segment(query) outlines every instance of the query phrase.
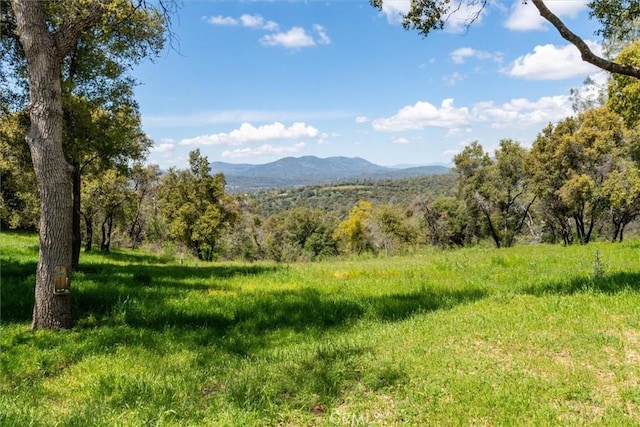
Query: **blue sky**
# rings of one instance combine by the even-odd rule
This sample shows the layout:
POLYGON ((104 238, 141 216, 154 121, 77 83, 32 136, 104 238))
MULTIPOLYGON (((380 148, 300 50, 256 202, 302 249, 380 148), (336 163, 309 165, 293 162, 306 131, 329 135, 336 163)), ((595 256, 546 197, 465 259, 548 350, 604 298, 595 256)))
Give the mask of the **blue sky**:
MULTIPOLYGON (((261 164, 289 156, 357 156, 382 165, 451 164, 452 157, 475 139, 490 153, 502 138, 513 138, 529 147, 542 127, 572 114, 569 90, 581 86, 589 74, 602 82, 607 76, 580 60, 577 50, 559 37, 555 29, 541 19, 531 4, 523 5, 521 0, 490 2, 466 33, 463 22, 475 12, 464 7, 450 18, 444 31, 434 32, 426 39, 401 27, 397 14, 406 9, 407 0, 388 0, 382 12, 370 6, 368 0, 290 1, 186 1, 174 19, 175 47, 166 51, 154 62, 144 62, 132 73, 142 83, 136 90, 145 132, 155 141, 148 160, 165 168, 187 166, 188 152, 197 148, 212 161, 261 164)), ((588 19, 584 0, 548 1, 550 8, 562 17, 573 31, 593 42, 593 49, 599 50, 594 33, 597 23, 588 19)))

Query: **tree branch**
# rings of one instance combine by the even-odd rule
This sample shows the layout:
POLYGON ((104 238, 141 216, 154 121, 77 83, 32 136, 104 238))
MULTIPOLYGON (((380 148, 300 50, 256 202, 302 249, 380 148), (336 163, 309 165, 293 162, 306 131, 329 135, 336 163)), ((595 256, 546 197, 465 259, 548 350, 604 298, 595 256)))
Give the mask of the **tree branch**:
POLYGON ((554 14, 548 9, 542 0, 532 0, 532 2, 538 10, 540 15, 554 26, 559 32, 562 37, 577 47, 581 54, 582 60, 612 73, 625 75, 640 79, 640 67, 625 64, 621 64, 605 59, 594 54, 584 41, 583 39, 568 29, 566 25, 554 14))
POLYGON ((73 51, 80 36, 91 28, 100 21, 112 0, 100 1, 102 0, 95 0, 82 9, 74 11, 65 16, 58 30, 53 36, 59 57, 63 58, 73 51))

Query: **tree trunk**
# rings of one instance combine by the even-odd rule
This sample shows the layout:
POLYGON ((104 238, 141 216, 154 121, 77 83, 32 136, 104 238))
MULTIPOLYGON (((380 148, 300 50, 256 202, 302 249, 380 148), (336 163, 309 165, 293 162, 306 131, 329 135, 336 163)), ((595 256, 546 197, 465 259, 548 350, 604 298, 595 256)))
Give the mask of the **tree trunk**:
POLYGON ((72 195, 71 169, 65 159, 62 148, 62 130, 63 124, 61 90, 61 57, 54 39, 49 34, 44 13, 44 3, 35 1, 12 2, 20 35, 20 41, 24 49, 29 71, 30 129, 26 139, 30 149, 41 202, 40 239, 39 261, 37 265, 32 329, 47 328, 51 329, 70 328, 72 323, 70 294, 55 295, 54 272, 57 267, 63 267, 68 273, 71 269, 72 195))
POLYGON ((92 248, 93 232, 93 217, 89 215, 84 215, 85 221, 86 230, 85 243, 85 252, 91 252, 92 248))
POLYGON ((73 271, 77 271, 79 266, 79 260, 82 243, 81 228, 81 176, 79 163, 76 160, 73 164, 73 198, 72 235, 72 258, 71 267, 73 271))
POLYGON ((113 215, 107 214, 103 222, 101 227, 102 231, 101 251, 106 252, 110 252, 110 242, 112 230, 113 222, 113 215))

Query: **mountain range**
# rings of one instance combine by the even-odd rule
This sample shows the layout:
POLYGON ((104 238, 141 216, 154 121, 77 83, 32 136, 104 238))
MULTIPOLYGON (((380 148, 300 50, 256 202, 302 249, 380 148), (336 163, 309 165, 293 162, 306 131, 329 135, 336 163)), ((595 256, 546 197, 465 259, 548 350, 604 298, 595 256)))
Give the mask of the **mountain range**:
POLYGON ((437 165, 405 167, 388 167, 377 165, 361 158, 336 157, 320 158, 313 156, 288 157, 269 163, 259 165, 247 164, 237 164, 222 162, 214 162, 210 163, 213 173, 223 172, 227 181, 227 191, 234 192, 252 191, 271 188, 287 188, 308 185, 316 185, 370 179, 377 180, 406 178, 429 175, 445 174, 450 172, 450 168, 437 165))

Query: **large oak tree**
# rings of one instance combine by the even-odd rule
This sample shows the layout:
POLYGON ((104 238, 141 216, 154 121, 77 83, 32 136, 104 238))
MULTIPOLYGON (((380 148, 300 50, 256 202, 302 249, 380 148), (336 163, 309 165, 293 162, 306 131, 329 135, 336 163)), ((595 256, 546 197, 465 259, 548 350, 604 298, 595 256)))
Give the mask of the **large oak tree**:
MULTIPOLYGON (((58 294, 54 292, 57 271, 59 281, 70 281, 69 272, 72 266, 72 175, 74 170, 65 157, 63 146, 63 67, 77 48, 79 40, 93 28, 107 22, 119 13, 128 2, 124 0, 78 0, 62 2, 48 1, 10 0, 16 27, 16 33, 27 64, 27 80, 29 88, 29 105, 30 127, 26 139, 30 150, 37 181, 41 207, 40 232, 40 252, 36 276, 35 297, 32 328, 36 329, 45 328, 59 329, 72 327, 70 293, 58 294)), ((138 9, 153 8, 141 0, 134 5, 138 9)))

